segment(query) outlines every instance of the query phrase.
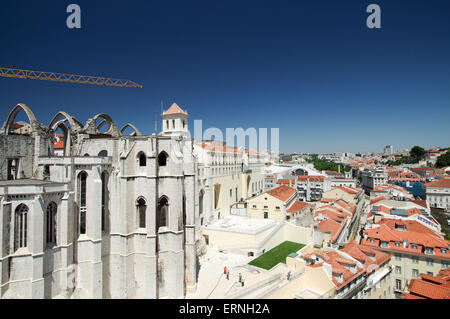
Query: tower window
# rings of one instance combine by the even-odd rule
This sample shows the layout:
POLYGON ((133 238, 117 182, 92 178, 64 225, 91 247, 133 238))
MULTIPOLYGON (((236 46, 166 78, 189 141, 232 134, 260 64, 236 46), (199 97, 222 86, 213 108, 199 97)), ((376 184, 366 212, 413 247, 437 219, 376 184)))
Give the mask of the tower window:
POLYGON ((78 176, 78 196, 79 204, 78 202, 79 210, 79 233, 82 234, 86 234, 86 213, 87 209, 86 204, 87 179, 87 173, 85 172, 81 172, 78 176))
POLYGON ((141 228, 145 228, 146 226, 146 209, 147 207, 145 199, 141 198, 139 198, 137 202, 138 218, 138 227, 141 228))
POLYGON ((168 206, 169 206, 167 197, 163 196, 159 201, 158 205, 158 209, 156 219, 156 232, 158 232, 160 227, 164 227, 167 226, 168 214, 168 206))
POLYGON ((52 202, 47 206, 46 213, 46 242, 47 246, 51 246, 56 245, 57 241, 56 240, 56 220, 57 208, 57 204, 53 202, 52 202))
POLYGON ((141 152, 139 156, 139 166, 141 167, 145 167, 146 165, 146 157, 145 153, 143 153, 141 152))
POLYGON ((102 206, 102 220, 101 227, 102 231, 107 232, 109 231, 109 209, 108 205, 109 201, 108 182, 109 176, 107 172, 103 172, 101 176, 102 186, 102 196, 101 200, 102 206))
POLYGON ((168 156, 167 153, 163 152, 161 152, 158 157, 158 162, 159 166, 166 166, 167 164, 167 160, 168 156))
POLYGON ((15 250, 19 249, 27 246, 27 226, 28 208, 25 204, 21 204, 16 208, 15 213, 15 250))

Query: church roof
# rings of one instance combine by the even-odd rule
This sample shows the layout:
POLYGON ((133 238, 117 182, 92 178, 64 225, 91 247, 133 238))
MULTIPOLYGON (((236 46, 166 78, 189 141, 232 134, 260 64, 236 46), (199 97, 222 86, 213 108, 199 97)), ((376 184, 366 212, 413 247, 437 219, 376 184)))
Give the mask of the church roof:
POLYGON ((169 115, 182 114, 187 116, 188 114, 183 110, 175 103, 173 103, 171 107, 163 113, 163 116, 169 115))

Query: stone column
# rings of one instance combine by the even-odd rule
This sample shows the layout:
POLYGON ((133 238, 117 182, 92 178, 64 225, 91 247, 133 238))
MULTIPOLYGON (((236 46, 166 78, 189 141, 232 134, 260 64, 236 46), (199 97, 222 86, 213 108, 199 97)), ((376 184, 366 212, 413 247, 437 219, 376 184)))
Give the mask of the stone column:
POLYGON ((76 233, 75 225, 73 223, 74 219, 73 210, 73 193, 67 192, 63 196, 57 212, 57 243, 60 247, 61 265, 62 270, 59 274, 60 287, 62 295, 69 297, 73 290, 75 283, 72 281, 76 279, 76 274, 72 274, 71 271, 76 271, 73 265, 73 251, 75 243, 74 238, 74 233, 76 233), (72 269, 68 269, 71 267, 72 265, 72 269))
POLYGON ((28 212, 28 223, 29 221, 27 244, 32 255, 31 262, 32 271, 31 272, 32 276, 31 281, 31 298, 36 299, 44 299, 43 257, 44 239, 45 234, 43 233, 44 213, 45 211, 43 198, 39 195, 34 200, 28 212))
POLYGON ((84 244, 81 249, 86 249, 90 251, 82 251, 81 254, 83 256, 85 264, 85 280, 86 286, 93 299, 102 299, 102 261, 101 257, 102 251, 101 247, 102 243, 101 218, 101 200, 102 188, 100 167, 95 167, 88 173, 87 186, 87 202, 86 225, 86 234, 87 240, 84 244))
MULTIPOLYGON (((126 219, 127 221, 127 198, 122 198, 121 194, 127 194, 126 183, 126 179, 122 179, 119 175, 113 172, 111 175, 110 203, 110 217, 111 221, 110 230, 110 234, 111 238, 110 243, 111 247, 110 266, 110 290, 111 298, 116 299, 121 299, 126 298, 127 294, 126 285, 126 277, 127 270, 125 261, 127 252, 126 245, 127 238, 124 235, 128 233, 126 219)), ((121 162, 122 169, 126 166, 123 159, 121 162)))
POLYGON ((2 286, 9 280, 8 275, 8 260, 3 258, 9 254, 10 246, 10 234, 9 234, 11 214, 11 204, 5 202, 5 197, 0 196, 0 249, 0 299, 3 294, 3 290, 2 286))
POLYGON ((195 242, 196 244, 195 231, 196 215, 197 215, 195 202, 198 197, 198 190, 195 184, 195 176, 187 176, 185 179, 186 207, 186 224, 184 229, 185 233, 185 276, 186 292, 191 293, 195 292, 196 286, 196 249, 195 242))
POLYGON ((155 199, 158 196, 155 196, 156 192, 156 185, 157 181, 155 177, 148 180, 149 188, 147 208, 146 224, 147 232, 145 264, 145 292, 146 298, 153 299, 157 299, 157 267, 156 244, 156 235, 155 214, 157 210, 157 203, 155 199))

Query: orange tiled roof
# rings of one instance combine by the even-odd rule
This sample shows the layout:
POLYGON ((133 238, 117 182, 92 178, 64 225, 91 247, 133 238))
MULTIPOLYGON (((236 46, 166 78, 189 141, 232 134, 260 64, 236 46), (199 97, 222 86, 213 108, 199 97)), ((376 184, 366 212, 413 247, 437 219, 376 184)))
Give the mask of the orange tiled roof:
POLYGON ((344 173, 335 171, 326 170, 325 173, 328 175, 344 175, 344 173))
POLYGON ((282 185, 274 189, 267 191, 267 194, 277 198, 282 201, 285 202, 291 198, 295 193, 296 195, 296 191, 294 188, 284 185, 282 185))
POLYGON ((348 194, 352 194, 353 195, 358 193, 358 190, 350 187, 339 186, 336 188, 338 188, 348 193, 348 194))
POLYGON ((373 265, 380 266, 387 262, 391 258, 390 254, 375 250, 376 249, 369 249, 356 243, 356 242, 352 240, 346 244, 341 250, 364 264, 365 269, 366 273, 370 274, 372 272, 377 268, 373 265), (370 256, 370 255, 375 257, 374 261, 370 256))
POLYGON ((12 123, 11 126, 11 128, 16 129, 18 129, 23 127, 25 126, 17 123, 12 123))
POLYGON ((54 144, 54 149, 64 149, 64 145, 63 136, 62 134, 56 134, 56 140, 54 144))
POLYGON ((182 114, 187 116, 188 114, 183 110, 175 103, 173 103, 171 107, 169 109, 164 112, 163 111, 163 116, 167 115, 182 114))
POLYGON ((321 214, 326 217, 330 219, 339 223, 340 224, 345 219, 345 215, 341 213, 337 212, 334 212, 326 209, 324 210, 316 211, 314 215, 315 215, 315 217, 319 216, 321 214))
POLYGON ((346 223, 345 221, 341 223, 339 223, 331 219, 325 219, 318 224, 318 230, 321 232, 325 232, 330 231, 331 233, 331 239, 334 243, 336 241, 343 229, 346 223))
POLYGON ((367 234, 367 238, 363 238, 360 243, 366 246, 381 248, 381 241, 388 242, 390 247, 384 248, 393 251, 404 252, 426 256, 431 256, 424 253, 424 247, 428 247, 433 249, 433 256, 448 259, 450 259, 449 242, 429 232, 423 233, 415 231, 406 230, 399 230, 393 229, 386 223, 381 223, 378 228, 365 229, 363 234, 367 234), (407 248, 403 246, 403 240, 407 240, 410 244, 407 248), (441 248, 447 248, 447 253, 445 254, 441 252, 441 248), (417 244, 417 249, 412 248, 412 244, 417 244), (396 247, 394 242, 399 242, 400 246, 396 247), (371 241, 373 239, 373 244, 371 241))
POLYGON ((197 142, 196 144, 205 149, 216 151, 225 152, 236 152, 239 150, 236 148, 231 148, 224 145, 215 145, 207 143, 201 143, 197 142))
POLYGON ((342 274, 343 280, 344 281, 340 282, 333 276, 332 280, 337 289, 339 289, 345 286, 356 278, 360 276, 364 270, 363 268, 357 267, 353 261, 351 259, 345 258, 335 251, 327 252, 328 259, 327 261, 332 267, 332 273, 337 274, 342 274), (356 267, 356 272, 354 273, 349 270, 345 265, 355 265, 356 267))
POLYGON ((450 188, 450 179, 442 179, 440 180, 439 180, 431 182, 424 184, 424 187, 433 187, 446 188, 450 188))
POLYGON ((323 182, 324 180, 324 176, 321 176, 309 175, 307 176, 300 176, 296 179, 299 181, 307 181, 307 180, 311 182, 323 182))
POLYGON ((309 206, 309 204, 305 202, 299 201, 295 201, 287 211, 289 213, 294 213, 304 209, 305 207, 309 206))
POLYGON ((429 282, 423 279, 417 279, 415 278, 410 281, 408 288, 410 294, 404 294, 403 297, 407 299, 411 299, 415 297, 421 297, 427 299, 450 299, 450 287, 446 287, 446 286, 429 282), (409 295, 411 296, 404 296, 409 295))
POLYGON ((389 198, 384 196, 381 196, 377 197, 373 199, 370 201, 370 205, 372 205, 382 200, 389 200, 389 198))
POLYGON ((436 235, 435 231, 429 228, 414 220, 407 220, 405 219, 401 220, 397 219, 383 218, 377 223, 386 225, 392 229, 395 229, 396 225, 402 225, 407 227, 405 228, 409 231, 417 232, 422 233, 428 233, 434 235, 436 235))
POLYGON ((277 182, 277 184, 288 185, 293 184, 291 185, 295 185, 295 179, 279 179, 277 182))
POLYGON ((352 214, 350 210, 344 210, 343 208, 334 206, 330 204, 328 204, 326 205, 317 207, 315 212, 319 212, 323 210, 331 210, 340 214, 343 214, 349 217, 352 217, 352 214))

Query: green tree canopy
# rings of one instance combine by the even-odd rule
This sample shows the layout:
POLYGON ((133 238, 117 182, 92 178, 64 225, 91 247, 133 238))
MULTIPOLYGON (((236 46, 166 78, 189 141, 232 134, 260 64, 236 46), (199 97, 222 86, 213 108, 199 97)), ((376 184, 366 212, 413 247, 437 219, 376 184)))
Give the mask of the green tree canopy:
POLYGON ((411 149, 410 154, 410 156, 414 158, 415 160, 419 160, 428 152, 425 149, 419 146, 415 146, 411 149))
POLYGON ((439 156, 436 162, 436 167, 439 168, 450 166, 450 151, 447 151, 447 152, 439 156))

